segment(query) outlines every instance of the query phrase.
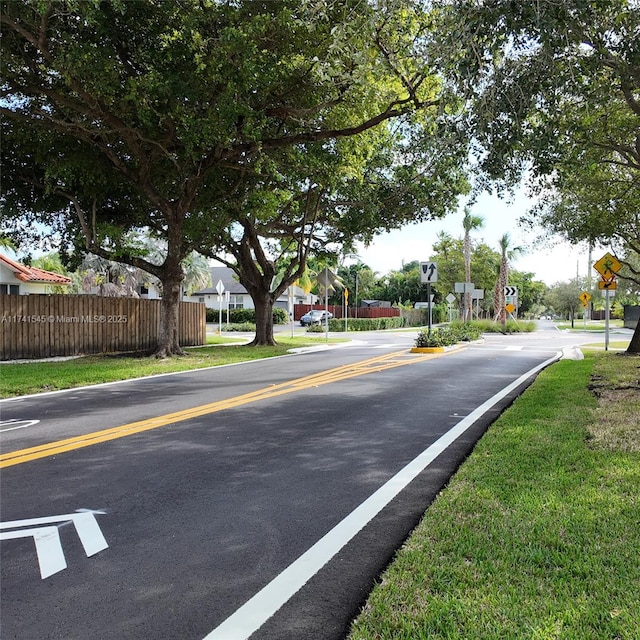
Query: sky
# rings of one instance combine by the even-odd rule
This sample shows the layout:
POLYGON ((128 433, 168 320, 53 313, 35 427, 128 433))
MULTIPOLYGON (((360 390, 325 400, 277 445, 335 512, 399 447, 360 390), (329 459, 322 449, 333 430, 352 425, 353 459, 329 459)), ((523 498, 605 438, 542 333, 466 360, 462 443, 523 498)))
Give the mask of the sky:
MULTIPOLYGON (((535 274, 534 279, 542 281, 548 285, 573 280, 577 275, 585 278, 590 267, 592 276, 598 275, 588 264, 588 250, 586 245, 575 246, 559 241, 555 247, 548 241, 542 248, 533 244, 540 234, 519 226, 517 221, 533 203, 522 192, 518 192, 511 201, 502 200, 496 196, 483 193, 471 209, 471 213, 484 219, 483 227, 471 233, 472 242, 482 241, 494 250, 499 251, 499 238, 506 233, 510 234, 512 246, 522 246, 526 251, 510 262, 510 268, 535 274)), ((462 223, 464 213, 462 206, 459 211, 443 219, 416 224, 379 236, 367 248, 359 244, 356 253, 372 270, 382 275, 394 270, 400 270, 403 264, 416 260, 423 262, 428 261, 439 232, 445 231, 455 238, 463 238, 464 234, 462 223)), ((592 257, 593 263, 599 256, 597 248, 592 257)))

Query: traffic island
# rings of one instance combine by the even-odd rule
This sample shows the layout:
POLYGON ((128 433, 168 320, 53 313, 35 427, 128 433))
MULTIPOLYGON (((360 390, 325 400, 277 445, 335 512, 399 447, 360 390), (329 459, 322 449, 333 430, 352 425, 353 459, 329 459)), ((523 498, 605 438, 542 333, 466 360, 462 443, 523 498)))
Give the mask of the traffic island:
POLYGON ((456 325, 443 326, 433 330, 424 330, 419 333, 411 350, 412 353, 441 353, 450 350, 460 348, 464 345, 479 339, 481 335, 481 329, 477 327, 467 324, 454 324, 456 325))
POLYGON ((440 353, 445 351, 446 347, 414 347, 409 351, 412 353, 440 353))

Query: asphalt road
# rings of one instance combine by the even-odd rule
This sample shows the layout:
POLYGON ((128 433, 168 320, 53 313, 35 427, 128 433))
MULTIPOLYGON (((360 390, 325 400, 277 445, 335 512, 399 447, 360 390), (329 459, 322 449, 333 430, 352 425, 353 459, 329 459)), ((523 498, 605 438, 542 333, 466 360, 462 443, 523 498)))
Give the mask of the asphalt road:
POLYGON ((486 342, 441 355, 409 354, 413 333, 365 334, 349 345, 254 362, 0 402, 2 435, 0 634, 3 639, 120 639, 233 640, 237 638, 326 640, 342 638, 378 575, 490 423, 564 347, 590 338, 561 335, 551 329, 527 336, 490 337, 486 342))

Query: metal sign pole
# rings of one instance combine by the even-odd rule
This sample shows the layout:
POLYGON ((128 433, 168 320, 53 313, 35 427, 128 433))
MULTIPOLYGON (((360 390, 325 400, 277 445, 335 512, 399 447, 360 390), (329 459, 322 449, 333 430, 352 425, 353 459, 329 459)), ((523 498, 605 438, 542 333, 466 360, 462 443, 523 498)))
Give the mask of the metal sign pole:
POLYGON ((428 335, 431 336, 432 322, 432 313, 431 290, 431 286, 430 282, 427 282, 427 287, 428 309, 428 335))
POLYGON ((216 290, 218 294, 219 310, 219 326, 218 333, 220 336, 222 325, 222 314, 223 294, 225 290, 224 284, 223 284, 222 280, 218 280, 218 282, 216 286, 216 290))
POLYGON ((609 289, 605 289, 605 351, 608 351, 609 339, 609 328, 610 306, 610 293, 609 289))

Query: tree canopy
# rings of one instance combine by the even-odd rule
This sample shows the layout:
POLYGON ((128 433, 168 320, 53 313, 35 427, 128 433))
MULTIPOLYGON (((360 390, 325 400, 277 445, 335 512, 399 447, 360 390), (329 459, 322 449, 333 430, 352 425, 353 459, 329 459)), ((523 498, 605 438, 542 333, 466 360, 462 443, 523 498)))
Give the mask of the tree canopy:
MULTIPOLYGON (((308 0, 271 2, 182 0, 178 2, 151 0, 92 2, 28 0, 2 3, 2 92, 3 138, 12 142, 3 185, 3 206, 24 232, 34 227, 23 223, 27 210, 49 224, 56 217, 60 231, 83 237, 85 250, 148 270, 162 281, 164 308, 160 353, 177 353, 177 304, 183 272, 181 261, 193 250, 224 249, 223 237, 242 228, 250 235, 260 230, 273 237, 273 225, 251 230, 246 216, 265 222, 265 208, 255 212, 227 206, 239 193, 242 205, 251 204, 250 190, 257 185, 274 187, 274 176, 289 175, 288 164, 296 154, 318 162, 341 141, 396 121, 399 135, 404 116, 421 113, 424 132, 435 136, 444 115, 456 112, 429 59, 430 18, 422 2, 391 0, 378 3, 308 0), (143 228, 166 244, 166 254, 161 265, 148 260, 138 244, 127 243, 131 231, 143 228)), ((343 230, 366 234, 378 228, 391 228, 405 220, 406 210, 360 207, 358 219, 342 208, 343 230)), ((273 199, 266 209, 280 214, 296 200, 310 194, 317 171, 303 171, 297 166, 292 169, 298 184, 293 195, 273 199)), ((354 189, 365 167, 351 166, 354 189)), ((272 281, 261 262, 257 260, 260 278, 272 281)), ((448 208, 433 199, 434 212, 448 208)), ((261 252, 255 243, 247 250, 255 256, 261 252)), ((452 189, 443 181, 444 201, 452 189)), ((320 187, 332 194, 331 185, 320 183, 320 187)))
MULTIPOLYGON (((443 50, 458 52, 444 61, 452 81, 469 104, 469 125, 477 144, 478 168, 487 184, 512 185, 528 174, 534 194, 541 198, 540 206, 528 217, 546 230, 560 235, 573 242, 582 240, 611 244, 628 264, 627 274, 637 279, 639 275, 625 258, 639 252, 640 115, 640 4, 635 0, 564 0, 543 0, 533 3, 516 3, 505 0, 481 3, 470 0, 455 0, 445 18, 459 25, 454 38, 443 32, 443 50)), ((640 351, 640 323, 629 350, 640 351)))

